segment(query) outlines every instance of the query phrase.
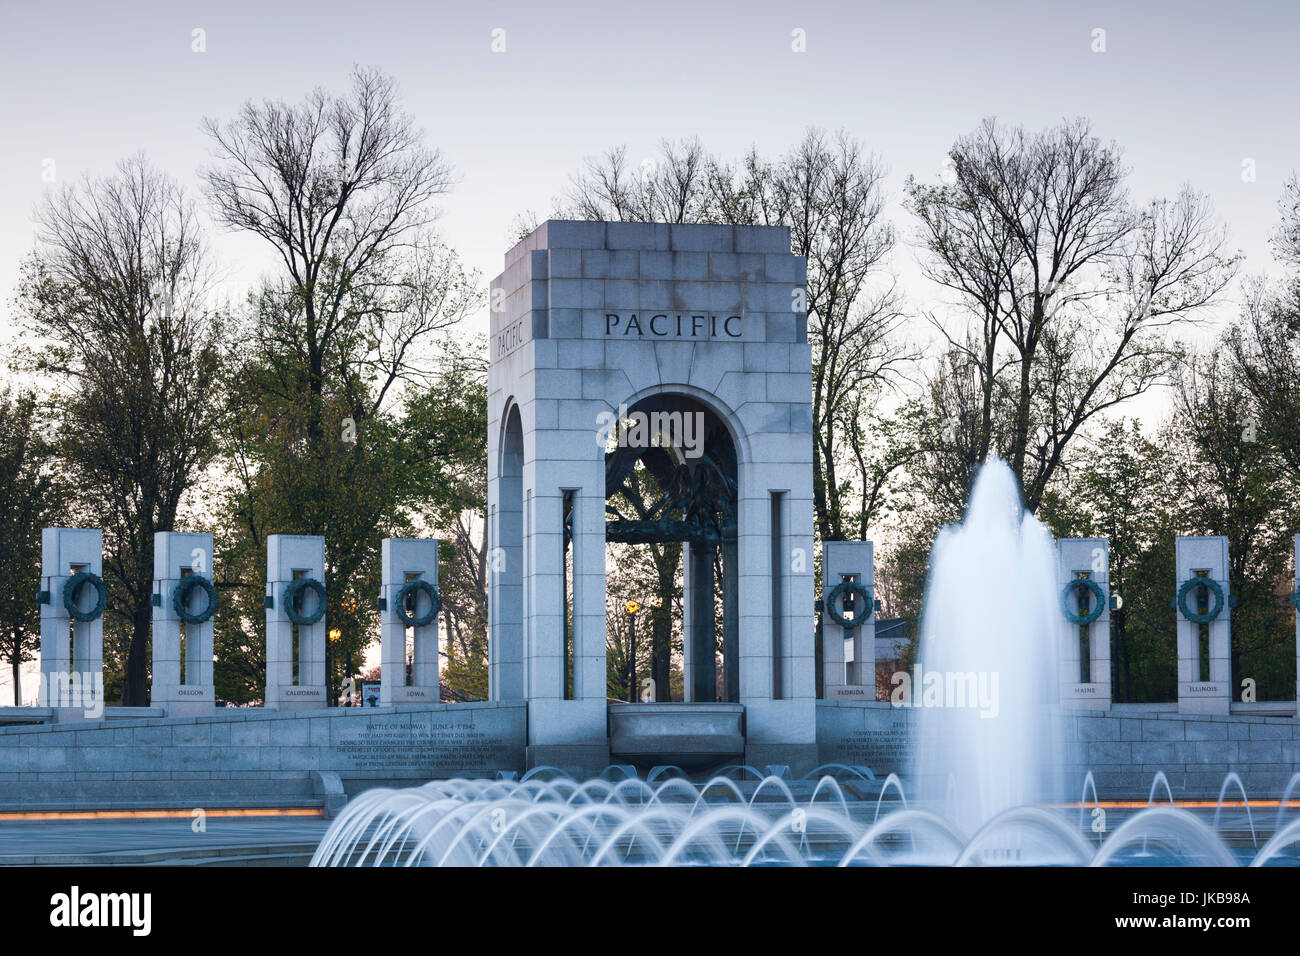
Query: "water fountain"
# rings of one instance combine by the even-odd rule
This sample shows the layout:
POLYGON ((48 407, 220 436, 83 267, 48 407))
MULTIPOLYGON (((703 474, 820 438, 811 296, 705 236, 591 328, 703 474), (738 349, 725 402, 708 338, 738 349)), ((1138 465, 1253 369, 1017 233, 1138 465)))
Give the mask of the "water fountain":
POLYGON ((911 686, 911 705, 920 708, 916 743, 912 752, 911 773, 919 800, 944 805, 948 818, 969 833, 1005 810, 1063 798, 1064 739, 1057 700, 1058 663, 1053 635, 1057 617, 1053 546, 1050 534, 1021 504, 1019 487, 1009 467, 994 459, 979 471, 963 524, 943 529, 932 550, 918 660, 923 687, 911 686), (972 701, 971 689, 988 693, 972 701))
POLYGON ((1077 803, 1066 803, 1065 747, 1055 632, 1058 611, 1054 543, 1042 525, 1022 508, 1017 484, 1006 464, 992 460, 979 473, 963 523, 943 530, 933 548, 918 663, 906 702, 918 718, 907 785, 893 772, 880 781, 869 767, 834 763, 821 765, 798 781, 743 765, 728 766, 699 784, 674 765, 655 766, 641 779, 631 767, 612 767, 592 780, 574 781, 553 767, 537 767, 519 780, 439 780, 411 790, 367 790, 352 801, 331 827, 313 858, 313 865, 712 865, 1226 865, 1300 865, 1300 820, 1284 818, 1295 777, 1281 799, 1272 838, 1260 850, 1245 788, 1237 774, 1226 775, 1212 819, 1176 805, 1165 773, 1154 773, 1147 803, 1105 800, 1089 772, 1077 803), (1230 786, 1242 794, 1250 842, 1231 837, 1240 826, 1218 827, 1230 786), (1107 810, 1116 815, 1116 827, 1096 826, 1107 810), (1160 789, 1169 803, 1155 803, 1160 789))

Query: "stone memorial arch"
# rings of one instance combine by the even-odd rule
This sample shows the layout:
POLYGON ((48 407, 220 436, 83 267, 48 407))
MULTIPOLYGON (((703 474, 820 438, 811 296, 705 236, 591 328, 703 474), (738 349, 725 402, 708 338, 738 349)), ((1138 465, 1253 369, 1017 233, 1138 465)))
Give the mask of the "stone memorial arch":
POLYGON ((708 755, 810 767, 816 753, 812 581, 811 359, 804 307, 805 261, 790 253, 789 231, 783 227, 546 221, 506 255, 505 271, 493 282, 489 398, 490 683, 492 699, 528 701, 528 763, 597 771, 660 734, 677 739, 661 756, 708 755), (606 542, 679 541, 683 551, 683 703, 610 705, 606 700, 606 542), (640 513, 608 514, 608 503, 637 468, 652 478, 656 493, 640 513), (721 596, 721 627, 715 628, 714 595, 721 596), (715 646, 722 647, 721 681, 715 675, 715 646))

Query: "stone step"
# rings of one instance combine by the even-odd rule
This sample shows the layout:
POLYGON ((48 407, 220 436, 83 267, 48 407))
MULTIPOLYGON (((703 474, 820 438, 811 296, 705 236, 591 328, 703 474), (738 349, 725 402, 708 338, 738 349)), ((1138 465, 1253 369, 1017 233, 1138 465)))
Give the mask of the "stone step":
POLYGON ((278 865, 305 865, 316 851, 316 844, 299 842, 288 843, 210 845, 152 848, 133 850, 114 850, 92 853, 0 854, 0 866, 66 866, 239 865, 261 862, 266 865, 277 865, 273 861, 285 861, 278 865))
POLYGON ((99 811, 167 811, 187 814, 198 808, 208 811, 219 810, 320 810, 325 802, 320 797, 262 798, 215 797, 196 795, 195 801, 159 800, 112 800, 45 802, 0 802, 0 820, 4 814, 41 812, 92 813, 99 811))

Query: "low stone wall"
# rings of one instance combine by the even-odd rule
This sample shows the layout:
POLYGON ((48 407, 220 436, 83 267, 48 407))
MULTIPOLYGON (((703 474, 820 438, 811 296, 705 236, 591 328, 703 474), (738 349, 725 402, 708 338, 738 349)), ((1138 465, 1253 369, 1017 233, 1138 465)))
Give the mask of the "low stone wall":
POLYGON ((375 785, 410 786, 436 778, 493 776, 499 770, 523 767, 527 717, 524 703, 485 702, 374 708, 335 708, 323 711, 277 711, 231 708, 200 717, 114 719, 0 727, 0 809, 37 808, 200 806, 311 806, 322 800, 311 772, 337 773, 348 795, 375 785))
MULTIPOLYGON (((528 720, 525 703, 479 703, 286 712, 231 708, 203 717, 159 718, 140 716, 52 724, 0 726, 0 810, 252 806, 319 806, 325 797, 313 772, 337 774, 349 796, 373 786, 412 786, 437 778, 494 776, 497 770, 523 770, 528 720)), ((1278 797, 1300 767, 1300 719, 1255 715, 1207 716, 1130 709, 1102 714, 1082 712, 1066 715, 1071 780, 1079 781, 1091 769, 1102 799, 1146 799, 1155 772, 1164 771, 1176 798, 1216 798, 1227 772, 1239 773, 1250 797, 1278 797)), ((863 701, 819 701, 817 707, 818 761, 869 766, 879 779, 893 771, 905 779, 916 710, 863 701)))
MULTIPOLYGON (((1226 773, 1235 772, 1242 778, 1249 797, 1280 797, 1293 774, 1300 771, 1300 718, 1236 714, 1222 716, 1192 715, 1155 711, 1125 710, 1102 714, 1078 712, 1064 716, 1065 732, 1072 745, 1066 750, 1070 779, 1079 781, 1091 770, 1101 799, 1146 799, 1156 772, 1164 771, 1175 798, 1217 798, 1226 773)), ((818 701, 818 748, 820 762, 868 766, 879 779, 894 771, 906 780, 913 722, 919 711, 875 702, 818 701)))
MULTIPOLYGON (((1280 797, 1293 773, 1300 772, 1300 720, 1294 717, 1119 712, 1104 715, 1078 714, 1067 717, 1068 728, 1075 743, 1074 764, 1080 777, 1091 769, 1100 795, 1147 798, 1155 772, 1164 771, 1175 796, 1217 798, 1227 772, 1236 772, 1242 779, 1249 797, 1280 797)), ((1239 794, 1231 790, 1226 798, 1239 798, 1239 794)))

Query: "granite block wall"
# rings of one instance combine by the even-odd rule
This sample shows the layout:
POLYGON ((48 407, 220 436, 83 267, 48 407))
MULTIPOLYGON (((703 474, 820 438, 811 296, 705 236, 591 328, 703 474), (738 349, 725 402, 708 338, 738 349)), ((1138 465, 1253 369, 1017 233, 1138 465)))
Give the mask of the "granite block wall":
MULTIPOLYGON (((1125 711, 1101 714, 1078 712, 1065 715, 1062 728, 1067 742, 1067 773, 1081 787, 1084 775, 1091 770, 1101 799, 1147 798, 1155 773, 1164 771, 1175 798, 1217 798, 1227 772, 1239 773, 1250 796, 1280 797, 1292 775, 1300 771, 1300 720, 1293 716, 1231 715, 1194 715, 1153 711, 1125 711)), ((818 749, 820 762, 868 766, 880 780, 893 771, 907 780, 907 761, 917 710, 878 702, 818 701, 818 749)))
POLYGON ((140 719, 0 727, 0 809, 39 806, 150 806, 178 802, 188 806, 225 802, 247 805, 301 805, 313 795, 312 771, 337 772, 349 794, 374 785, 415 785, 434 778, 493 777, 498 769, 520 770, 524 762, 526 719, 524 704, 483 702, 376 709, 336 708, 325 711, 284 712, 231 708, 203 717, 140 719))

